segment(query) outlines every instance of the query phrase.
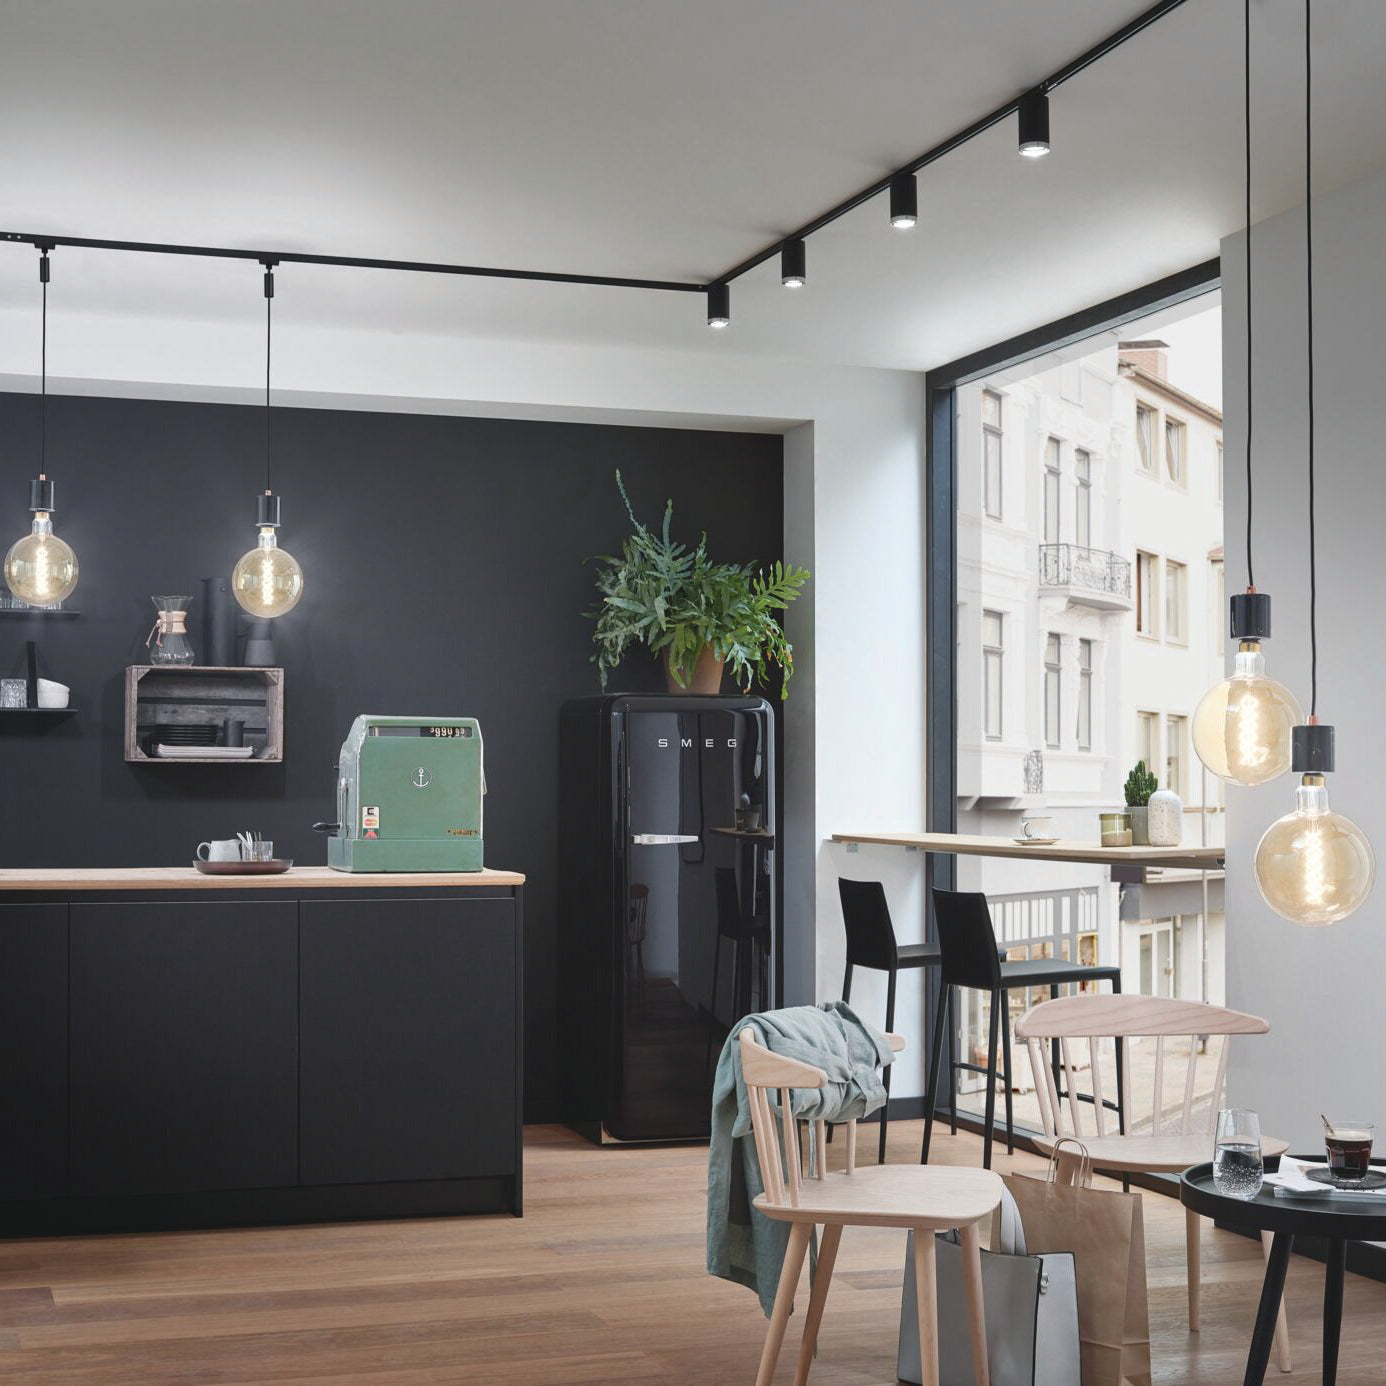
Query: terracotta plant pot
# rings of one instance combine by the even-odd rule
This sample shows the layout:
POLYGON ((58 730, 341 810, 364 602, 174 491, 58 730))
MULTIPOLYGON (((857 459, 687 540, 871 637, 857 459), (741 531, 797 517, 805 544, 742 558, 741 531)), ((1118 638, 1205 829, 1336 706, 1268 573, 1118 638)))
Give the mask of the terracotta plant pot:
POLYGON ((665 666, 667 690, 670 694, 718 694, 721 689, 724 661, 716 657, 712 645, 704 646, 700 653, 687 688, 680 687, 666 659, 665 666))

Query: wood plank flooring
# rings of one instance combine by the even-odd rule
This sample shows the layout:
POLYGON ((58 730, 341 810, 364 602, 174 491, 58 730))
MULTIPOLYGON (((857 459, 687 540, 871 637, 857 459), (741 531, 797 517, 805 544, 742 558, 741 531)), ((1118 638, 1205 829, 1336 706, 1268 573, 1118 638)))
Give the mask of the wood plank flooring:
MULTIPOLYGON (((0 1242, 0 1382, 38 1386, 142 1386, 273 1383, 277 1386, 403 1386, 600 1383, 713 1385, 753 1381, 765 1325, 751 1292, 707 1276, 704 1269, 705 1149, 597 1149, 559 1128, 527 1131, 526 1216, 0 1242)), ((1155 1377, 1159 1383, 1239 1383, 1261 1277, 1261 1252, 1255 1243, 1205 1228, 1203 1332, 1185 1332, 1183 1216, 1176 1202, 1152 1195, 1145 1200, 1155 1377)), ((819 1386, 893 1382, 904 1246, 897 1232, 849 1229, 843 1240, 812 1379, 819 1386)), ((1347 1386, 1386 1382, 1386 1286, 1348 1276, 1339 1382, 1347 1386)), ((1296 1371, 1267 1381, 1318 1382, 1322 1267, 1296 1257, 1288 1286, 1296 1371)), ((919 1122, 891 1123, 892 1159, 918 1158, 919 1122)), ((935 1136, 938 1160, 975 1163, 980 1142, 935 1136)), ((777 1381, 790 1381, 801 1317, 795 1315, 777 1381)), ((874 1159, 876 1131, 859 1134, 860 1159, 874 1159)), ((841 1139, 830 1151, 834 1169, 844 1157, 841 1139)))

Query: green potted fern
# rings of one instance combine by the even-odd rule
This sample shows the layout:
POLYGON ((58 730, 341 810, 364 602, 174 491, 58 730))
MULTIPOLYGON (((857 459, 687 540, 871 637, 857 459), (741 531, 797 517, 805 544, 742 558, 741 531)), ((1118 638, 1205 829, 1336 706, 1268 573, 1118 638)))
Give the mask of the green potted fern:
POLYGON ((663 663, 669 692, 719 693, 726 665, 743 691, 757 679, 768 688, 774 670, 779 669, 783 699, 793 672, 793 650, 778 619, 810 577, 808 571, 778 561, 767 568, 714 562, 708 553, 706 533, 692 549, 672 538, 673 501, 668 502, 657 534, 637 519, 618 469, 615 479, 633 529, 618 554, 596 555, 598 603, 588 614, 595 622, 593 659, 603 687, 632 646, 645 646, 663 663))
POLYGON ((1139 760, 1130 772, 1125 783, 1125 797, 1131 822, 1133 845, 1149 845, 1148 818, 1148 806, 1151 796, 1158 788, 1157 776, 1147 770, 1144 760, 1139 760))

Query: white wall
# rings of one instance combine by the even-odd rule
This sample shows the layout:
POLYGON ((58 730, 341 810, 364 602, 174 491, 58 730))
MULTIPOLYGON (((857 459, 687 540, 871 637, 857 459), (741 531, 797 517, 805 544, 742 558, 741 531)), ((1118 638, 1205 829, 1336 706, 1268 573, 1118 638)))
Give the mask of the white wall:
MULTIPOLYGON (((1386 852, 1386 739, 1380 735, 1382 649, 1380 637, 1381 541, 1386 502, 1381 393, 1386 293, 1381 247, 1386 235, 1386 174, 1378 174, 1315 202, 1316 437, 1319 544, 1319 715, 1337 727, 1337 773, 1328 781, 1332 805, 1364 827, 1380 856, 1386 852)), ((1307 930, 1281 919, 1260 901, 1252 870, 1255 847, 1266 826, 1293 807, 1295 778, 1289 774, 1270 786, 1227 792, 1227 992, 1229 1004, 1267 1017, 1272 1034, 1234 1044, 1229 1090, 1235 1101, 1258 1109, 1265 1129, 1311 1151, 1321 1139, 1318 1111, 1386 1121, 1386 1071, 1382 1068, 1381 990, 1386 951, 1384 882, 1356 915, 1332 928, 1307 930)), ((1309 686, 1303 209, 1253 227, 1255 570, 1258 588, 1274 595, 1274 636, 1266 645, 1268 669, 1308 705, 1309 686)), ((1244 236, 1223 243, 1224 360, 1227 419, 1227 587, 1230 594, 1245 586, 1245 448, 1244 236)))
MULTIPOLYGON (((780 806, 784 837, 787 1000, 794 1002, 839 995, 844 951, 836 874, 876 874, 886 881, 902 942, 922 938, 922 857, 894 851, 874 860, 821 845, 835 830, 920 830, 924 823, 924 750, 923 377, 915 373, 833 367, 735 354, 734 328, 725 338, 726 353, 675 352, 346 332, 293 325, 275 331, 276 400, 288 404, 768 430, 785 433, 785 555, 814 570, 807 596, 790 611, 797 670, 786 716, 786 803, 780 806)), ((58 390, 257 402, 264 339, 261 327, 50 312, 50 380, 58 390)), ((0 388, 31 388, 36 324, 33 313, 0 313, 0 388)), ((922 997, 903 985, 896 1024, 912 1041, 893 1091, 906 1096, 923 1091, 922 997)), ((856 991, 866 1016, 884 1021, 884 986, 868 975, 856 991)))

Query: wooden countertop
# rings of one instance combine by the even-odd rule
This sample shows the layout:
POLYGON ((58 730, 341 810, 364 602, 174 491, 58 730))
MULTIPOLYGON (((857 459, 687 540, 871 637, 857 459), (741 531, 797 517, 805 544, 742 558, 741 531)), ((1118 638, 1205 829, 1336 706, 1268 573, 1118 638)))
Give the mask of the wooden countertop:
POLYGON ((1011 838, 947 833, 881 833, 877 834, 833 834, 833 842, 914 848, 936 853, 1111 865, 1121 864, 1214 871, 1222 866, 1225 850, 1222 846, 1155 847, 1151 846, 1105 847, 1097 843, 1063 840, 1048 845, 1022 845, 1011 838))
POLYGON ((324 866, 304 866, 276 875, 205 875, 190 867, 164 868, 157 867, 78 869, 0 869, 0 891, 169 890, 275 890, 308 890, 330 888, 412 889, 426 887, 474 888, 524 885, 524 874, 487 868, 476 872, 358 873, 339 872, 324 866))

